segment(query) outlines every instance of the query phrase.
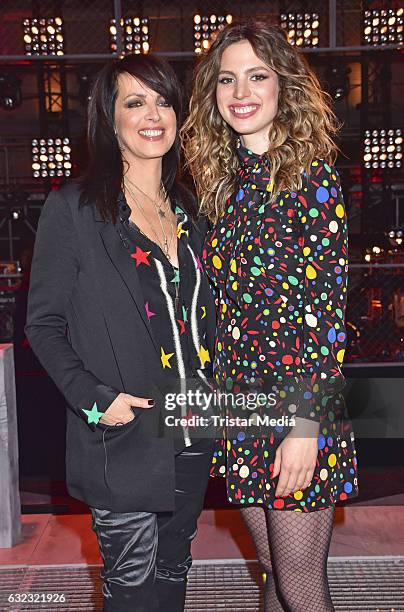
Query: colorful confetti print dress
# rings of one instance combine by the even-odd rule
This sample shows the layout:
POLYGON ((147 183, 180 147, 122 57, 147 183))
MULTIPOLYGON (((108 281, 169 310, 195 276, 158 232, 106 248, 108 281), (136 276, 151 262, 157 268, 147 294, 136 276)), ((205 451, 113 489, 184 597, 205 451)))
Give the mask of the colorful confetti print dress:
POLYGON ((214 376, 221 389, 237 391, 239 384, 257 380, 310 381, 310 390, 303 395, 310 400, 287 405, 288 413, 320 421, 317 463, 312 481, 308 488, 280 498, 275 498, 277 479, 271 480, 276 448, 290 428, 281 426, 268 435, 255 437, 242 428, 217 441, 211 472, 212 476, 225 476, 228 500, 236 504, 262 504, 271 509, 309 512, 324 509, 335 503, 358 495, 356 454, 352 428, 341 393, 344 381, 340 368, 343 358, 346 339, 344 320, 347 285, 347 227, 338 171, 319 160, 312 162, 310 177, 304 174, 302 188, 296 192, 281 192, 274 202, 268 203, 270 190, 268 160, 239 145, 237 151, 240 162, 237 193, 229 200, 224 214, 206 236, 203 253, 205 266, 216 296, 218 319, 215 345, 214 376), (314 392, 329 382, 336 392, 315 396, 314 392))

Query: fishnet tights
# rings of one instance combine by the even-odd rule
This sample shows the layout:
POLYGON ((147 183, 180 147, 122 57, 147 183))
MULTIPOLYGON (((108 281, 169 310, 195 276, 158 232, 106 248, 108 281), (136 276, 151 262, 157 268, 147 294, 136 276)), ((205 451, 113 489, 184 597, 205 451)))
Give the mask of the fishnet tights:
POLYGON ((335 612, 330 595, 327 574, 327 560, 333 527, 334 507, 308 513, 280 510, 267 510, 261 507, 251 506, 240 509, 242 516, 256 547, 258 559, 267 576, 264 593, 264 612, 335 612))

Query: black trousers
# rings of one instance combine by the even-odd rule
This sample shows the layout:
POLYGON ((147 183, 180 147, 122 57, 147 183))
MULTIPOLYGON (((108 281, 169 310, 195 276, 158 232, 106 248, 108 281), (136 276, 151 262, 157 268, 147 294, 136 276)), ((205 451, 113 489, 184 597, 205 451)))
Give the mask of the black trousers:
POLYGON ((101 574, 103 580, 104 612, 180 612, 184 610, 187 575, 192 563, 191 550, 191 543, 197 532, 197 520, 201 512, 209 475, 213 446, 212 439, 204 439, 193 444, 177 454, 175 460, 176 482, 174 512, 160 513, 141 512, 117 513, 91 507, 93 531, 95 531, 104 565, 101 574))

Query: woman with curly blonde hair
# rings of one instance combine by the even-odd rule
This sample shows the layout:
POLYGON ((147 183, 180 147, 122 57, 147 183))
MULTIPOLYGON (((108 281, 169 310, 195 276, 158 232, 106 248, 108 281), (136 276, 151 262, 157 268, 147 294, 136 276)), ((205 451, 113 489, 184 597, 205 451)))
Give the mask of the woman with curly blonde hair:
POLYGON ((333 140, 338 127, 327 97, 301 54, 288 43, 282 30, 263 22, 249 22, 227 26, 217 37, 198 65, 188 118, 182 130, 187 161, 196 184, 201 210, 211 222, 203 252, 205 266, 216 296, 218 319, 215 344, 214 372, 219 388, 235 393, 270 388, 277 402, 258 403, 255 419, 233 419, 231 431, 225 418, 223 439, 218 442, 211 474, 225 476, 229 502, 242 506, 242 515, 257 547, 258 558, 266 571, 272 566, 273 579, 265 581, 265 611, 320 612, 334 610, 327 580, 327 560, 332 532, 335 504, 358 495, 356 455, 353 433, 341 392, 345 382, 341 370, 346 340, 344 320, 347 285, 347 229, 343 198, 335 162, 337 150, 333 140))

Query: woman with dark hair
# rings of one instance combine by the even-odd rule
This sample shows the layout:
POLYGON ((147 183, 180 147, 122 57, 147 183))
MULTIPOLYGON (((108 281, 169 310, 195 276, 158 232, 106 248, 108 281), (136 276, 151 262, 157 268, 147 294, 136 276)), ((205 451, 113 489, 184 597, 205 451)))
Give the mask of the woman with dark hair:
POLYGON ((196 183, 202 210, 213 224, 205 240, 203 259, 217 296, 218 318, 215 347, 214 372, 218 385, 234 392, 266 390, 275 395, 276 405, 261 397, 256 420, 263 427, 243 427, 226 432, 214 454, 212 474, 225 476, 229 502, 242 506, 242 515, 256 544, 258 557, 267 573, 272 568, 273 579, 265 581, 265 611, 322 612, 333 610, 327 577, 327 559, 331 537, 335 504, 358 495, 356 456, 353 432, 340 391, 345 383, 341 370, 346 340, 344 321, 347 285, 347 227, 339 176, 334 165, 337 150, 333 140, 337 127, 335 117, 317 79, 298 50, 289 44, 282 30, 266 23, 249 22, 227 26, 218 36, 198 66, 188 118, 183 128, 187 160, 196 183))
POLYGON ((180 426, 175 430, 167 421, 167 392, 173 392, 194 380, 204 385, 209 377, 216 313, 199 258, 203 238, 201 225, 194 217, 192 198, 176 179, 178 159, 182 93, 172 68, 162 60, 152 56, 130 55, 104 66, 94 84, 89 107, 88 131, 91 159, 85 178, 50 193, 40 218, 33 261, 26 332, 34 351, 67 400, 67 481, 70 494, 89 504, 103 562, 104 611, 122 612, 181 611, 184 607, 187 574, 192 562, 190 548, 203 502, 211 462, 212 442, 208 437, 190 435, 187 406, 181 406, 180 426))

